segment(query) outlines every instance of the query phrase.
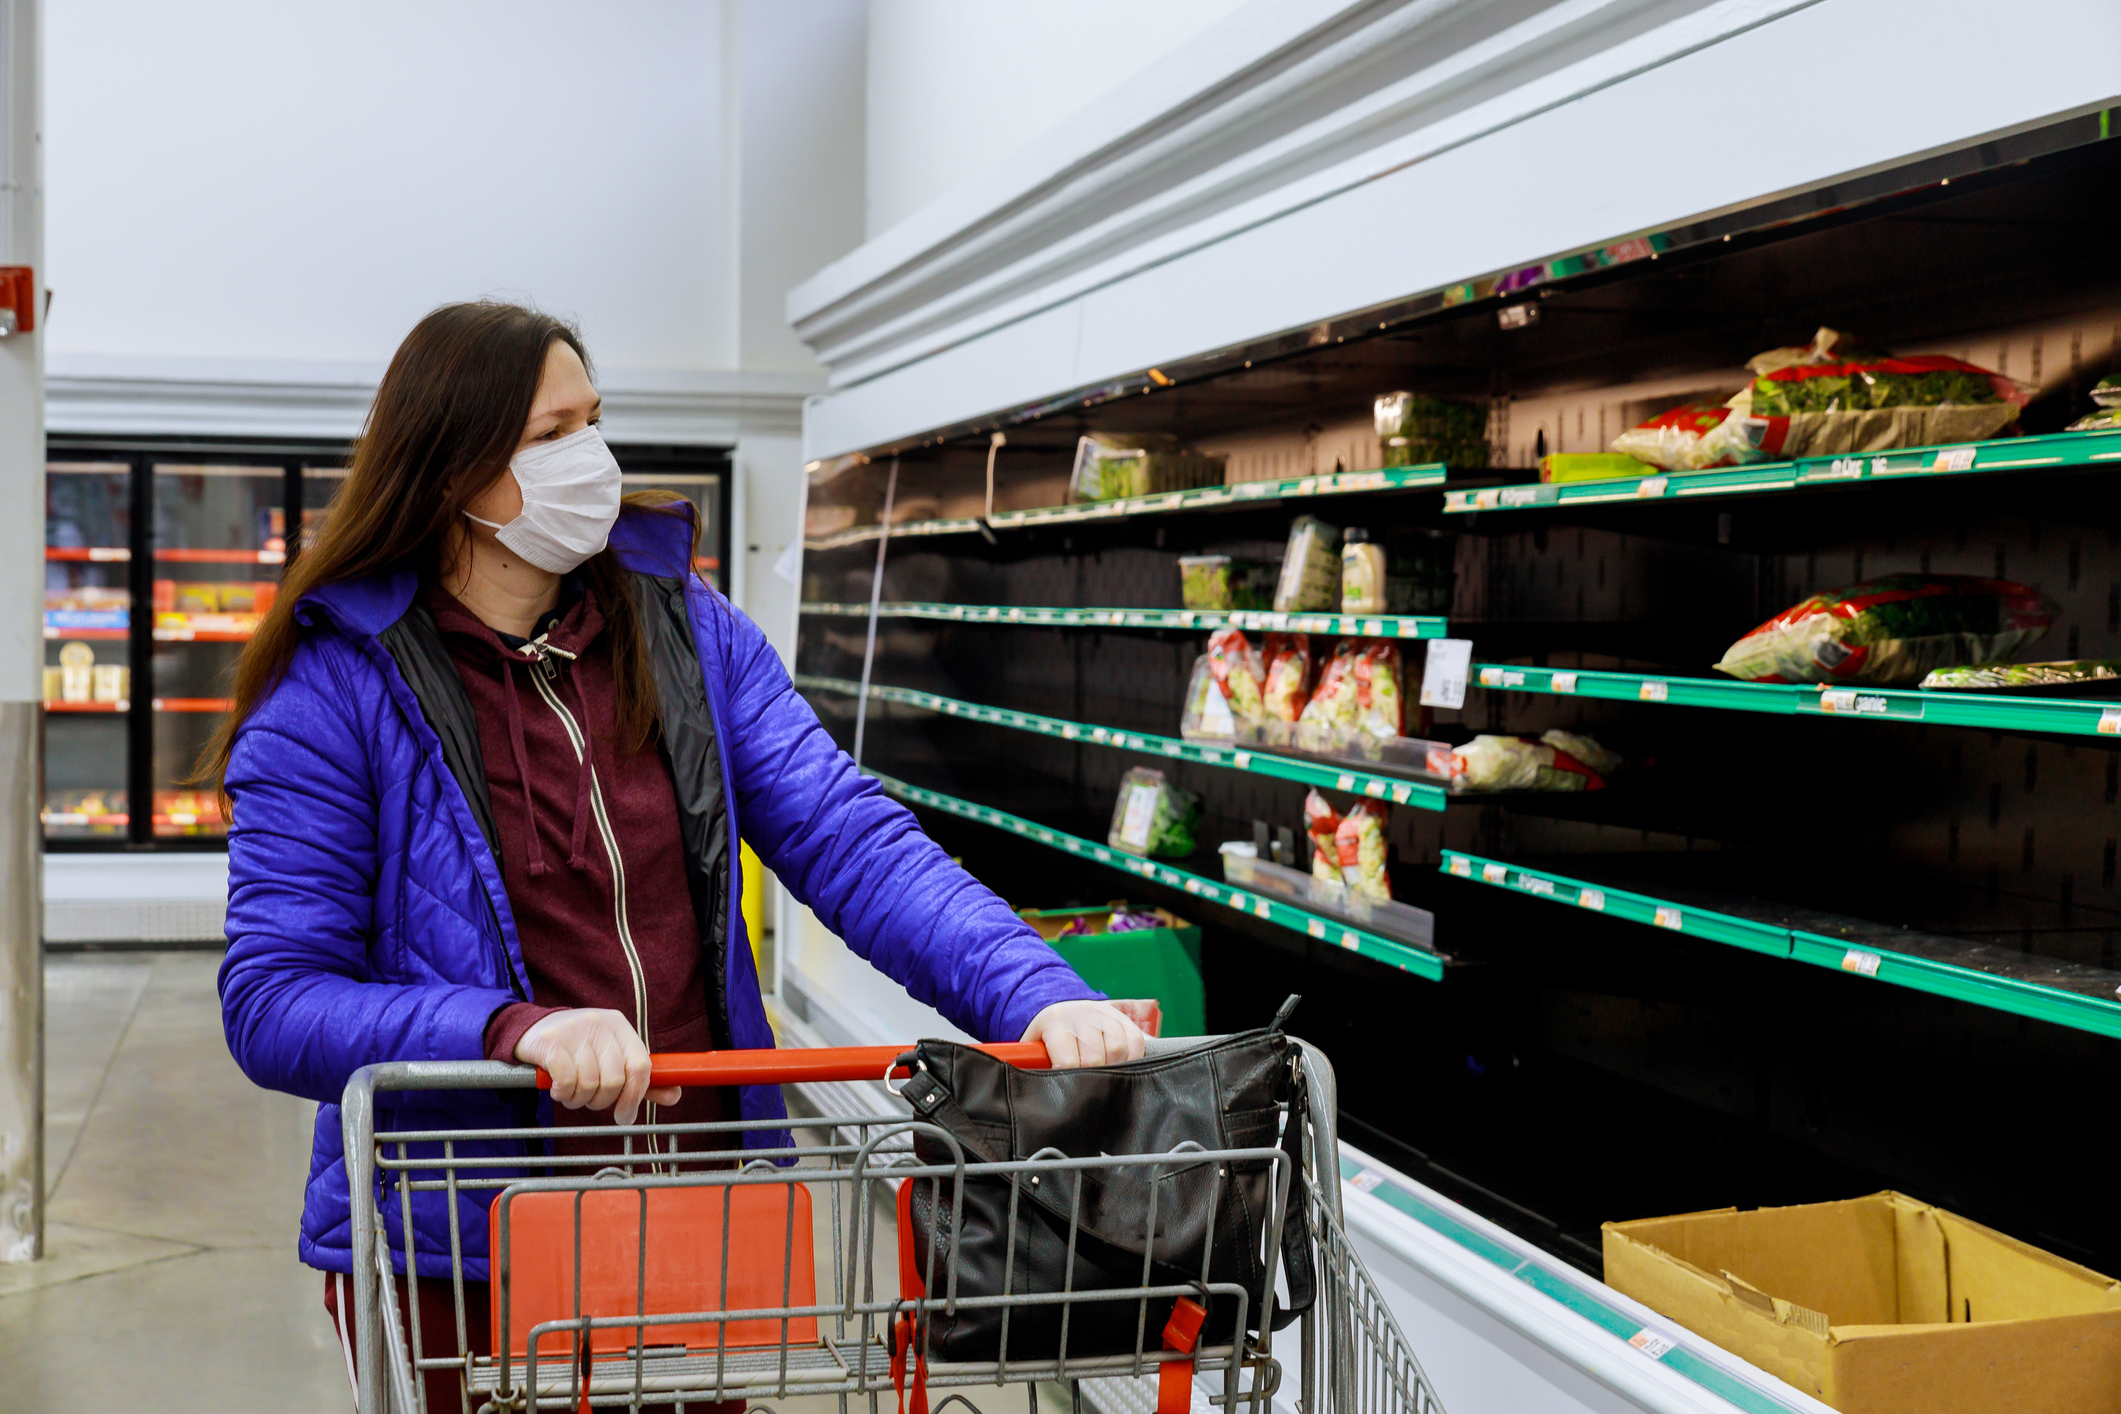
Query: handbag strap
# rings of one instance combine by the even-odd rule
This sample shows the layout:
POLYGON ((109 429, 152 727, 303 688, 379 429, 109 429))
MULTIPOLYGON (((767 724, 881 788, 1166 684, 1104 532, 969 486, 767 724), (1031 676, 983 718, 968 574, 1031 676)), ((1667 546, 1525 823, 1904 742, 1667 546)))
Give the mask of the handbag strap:
MULTIPOLYGON (((1292 1076, 1288 1113, 1284 1124, 1281 1147, 1289 1159, 1291 1176, 1281 1233, 1281 1255, 1290 1301, 1276 1312, 1271 1328, 1280 1330, 1313 1308, 1317 1294, 1313 1241, 1309 1220, 1307 1183, 1303 1165, 1303 1138, 1307 1125, 1309 1097, 1307 1080, 1299 1057, 1292 1051, 1290 1057, 1292 1076)), ((1320 1182, 1336 1181, 1337 1175, 1320 1175, 1320 1182)))

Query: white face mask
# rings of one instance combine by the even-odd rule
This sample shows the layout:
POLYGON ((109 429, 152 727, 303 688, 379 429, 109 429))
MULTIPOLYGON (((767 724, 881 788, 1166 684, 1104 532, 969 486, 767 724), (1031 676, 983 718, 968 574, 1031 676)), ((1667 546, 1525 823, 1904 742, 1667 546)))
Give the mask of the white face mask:
POLYGON ((467 517, 495 529, 500 544, 531 565, 560 575, 570 572, 604 549, 621 504, 621 470, 596 425, 553 441, 536 443, 516 453, 510 464, 523 496, 522 514, 503 526, 466 513, 467 517))

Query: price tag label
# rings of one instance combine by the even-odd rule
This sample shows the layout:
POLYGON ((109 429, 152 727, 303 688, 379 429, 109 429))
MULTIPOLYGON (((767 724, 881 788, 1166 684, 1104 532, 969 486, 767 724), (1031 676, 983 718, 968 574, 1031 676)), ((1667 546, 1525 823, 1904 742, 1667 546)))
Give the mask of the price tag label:
POLYGON ((1376 1170, 1365 1170, 1348 1181, 1349 1186, 1359 1192, 1370 1193, 1383 1184, 1385 1176, 1376 1170))
POLYGON ((1656 1333, 1645 1327, 1629 1340, 1628 1344, 1653 1359, 1661 1359, 1675 1347, 1675 1342, 1656 1333))
POLYGON ((1577 691, 1578 675, 1574 672, 1557 672, 1552 675, 1550 682, 1551 690, 1558 694, 1573 694, 1577 691))
POLYGON ((1603 911, 1605 907, 1605 896, 1601 890, 1587 888, 1578 890, 1577 903, 1582 907, 1596 911, 1603 911))
POLYGON ((1667 906, 1658 906, 1654 912, 1654 922, 1656 926, 1677 930, 1683 929, 1684 922, 1682 913, 1679 909, 1667 906))
POLYGON ((1638 484, 1635 495, 1642 498, 1656 498, 1664 495, 1668 485, 1668 478, 1661 476, 1645 478, 1638 484))
POLYGON ((1351 931, 1344 931, 1341 937, 1340 942, 1344 949, 1352 951, 1359 951, 1360 945, 1358 935, 1351 931))
POLYGON ((1257 900, 1253 908, 1254 915, 1262 919, 1267 919, 1271 918, 1272 909, 1269 901, 1264 898, 1257 900))
POLYGON ((1462 856, 1455 856, 1450 860, 1449 872, 1455 876, 1470 878, 1472 871, 1470 860, 1462 856))
POLYGON ((1235 765, 1239 770, 1249 769, 1251 761, 1251 753, 1244 751, 1237 751, 1235 755, 1235 765))
POLYGON ((1421 690, 1419 700, 1420 705, 1455 710, 1463 707, 1471 669, 1472 640, 1443 638, 1428 640, 1421 690))
POLYGON ((2107 707, 2102 710, 2097 727, 2098 734, 2121 734, 2121 707, 2107 707))
POLYGON ((1518 881, 1520 888, 1527 892, 1547 896, 1553 896, 1557 890, 1552 880, 1521 874, 1518 881))
POLYGON ((1933 470, 1944 472, 1960 472, 1970 470, 1975 462, 1977 449, 1973 447, 1960 447, 1940 450, 1937 454, 1933 466, 1933 470))
POLYGON ((1883 960, 1879 954, 1858 949, 1849 949, 1844 955, 1840 965, 1843 971, 1868 977, 1875 977, 1883 960))
POLYGON ((1641 701, 1664 702, 1668 700, 1669 688, 1666 682, 1659 680, 1650 680, 1639 684, 1638 697, 1641 701))
POLYGON ((1307 925, 1307 933, 1315 939, 1323 940, 1327 932, 1323 920, 1313 919, 1307 925))
POLYGON ((1484 882, 1499 884, 1506 880, 1508 872, 1507 866, 1499 863, 1489 862, 1482 865, 1482 875, 1484 882))

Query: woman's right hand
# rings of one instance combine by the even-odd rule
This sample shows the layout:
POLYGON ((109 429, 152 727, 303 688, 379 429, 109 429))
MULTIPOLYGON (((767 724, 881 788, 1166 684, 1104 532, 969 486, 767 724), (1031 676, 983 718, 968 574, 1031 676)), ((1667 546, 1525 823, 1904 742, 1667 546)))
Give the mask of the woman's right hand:
POLYGON ((544 1069, 551 1078, 552 1100, 571 1109, 612 1110, 615 1125, 631 1125, 643 1098, 657 1104, 675 1104, 683 1093, 679 1087, 650 1088, 650 1054, 630 1021, 619 1011, 597 1008, 573 1008, 553 1012, 534 1023, 516 1044, 515 1059, 544 1069))

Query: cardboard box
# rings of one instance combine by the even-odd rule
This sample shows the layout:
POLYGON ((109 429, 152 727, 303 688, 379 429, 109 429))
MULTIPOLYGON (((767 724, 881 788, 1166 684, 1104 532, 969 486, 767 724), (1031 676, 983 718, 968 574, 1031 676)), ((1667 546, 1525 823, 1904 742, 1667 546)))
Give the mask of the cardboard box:
POLYGON ((1120 901, 1098 907, 1051 910, 1024 910, 1019 913, 1093 987, 1115 998, 1156 998, 1162 1006, 1164 1036, 1190 1036, 1204 1034, 1205 1016, 1199 928, 1162 909, 1135 909, 1120 901), (1112 934, 1103 931, 1114 909, 1155 913, 1166 926, 1112 934), (1061 931, 1080 917, 1091 931, 1063 937, 1061 931))
POLYGON ((2121 1287, 2109 1278, 1907 1196, 1888 1191, 1853 1200, 1742 1212, 1732 1209, 1604 1225, 1605 1281, 1675 1322, 1847 1414, 2084 1414, 2121 1410, 2121 1287))

